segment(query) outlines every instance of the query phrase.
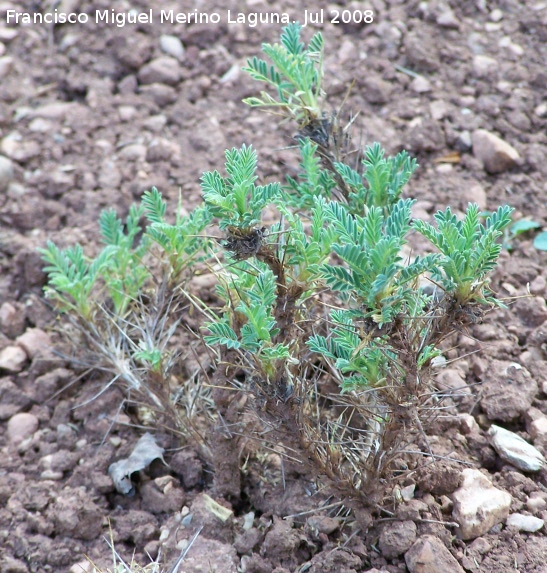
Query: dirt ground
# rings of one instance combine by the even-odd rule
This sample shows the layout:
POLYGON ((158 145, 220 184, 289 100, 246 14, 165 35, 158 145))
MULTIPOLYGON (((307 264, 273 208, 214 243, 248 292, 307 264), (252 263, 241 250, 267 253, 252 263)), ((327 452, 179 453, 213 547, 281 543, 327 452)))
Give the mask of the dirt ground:
MULTIPOLYGON (((131 412, 119 412, 122 392, 113 387, 91 402, 105 381, 98 375, 88 375, 62 391, 77 376, 78 368, 43 348, 57 343, 54 315, 43 302, 44 273, 37 249, 50 239, 65 247, 80 241, 91 252, 98 246, 97 221, 102 208, 114 206, 122 216, 145 189, 155 185, 174 206, 180 192, 187 208, 199 202, 199 177, 204 170, 221 168, 226 148, 252 142, 259 152, 259 172, 265 180, 281 180, 298 166, 291 145, 292 128, 244 105, 241 98, 255 94, 258 87, 239 70, 247 57, 258 54, 261 42, 278 40, 280 25, 229 23, 226 4, 152 1, 116 2, 119 11, 153 12, 153 22, 121 25, 95 21, 95 13, 112 7, 105 1, 62 0, 57 11, 89 14, 88 22, 77 24, 7 24, 8 11, 34 13, 37 2, 0 2, 0 156, 0 214, 0 350, 4 351, 0 379, 0 571, 8 573, 86 571, 85 554, 98 564, 109 564, 109 519, 119 554, 146 563, 169 537, 164 563, 171 563, 201 522, 205 527, 180 568, 181 572, 328 573, 434 571, 416 568, 389 537, 412 540, 431 534, 441 540, 464 571, 546 573, 547 529, 532 534, 501 524, 474 540, 461 541, 453 525, 451 498, 463 467, 438 465, 415 482, 414 499, 396 508, 363 539, 340 504, 319 512, 312 485, 291 474, 277 487, 251 470, 244 474, 245 502, 223 523, 208 511, 210 474, 191 447, 166 452, 167 467, 156 461, 131 498, 115 493, 107 466, 129 453, 145 430, 131 425, 131 412), (160 22, 160 10, 191 11, 198 5, 201 12, 221 15, 218 24, 160 22), (15 429, 8 425, 18 413, 30 413, 15 429), (281 519, 307 510, 305 516, 281 519)), ((527 217, 547 227, 547 70, 547 3, 540 0, 402 1, 340 2, 341 9, 374 11, 372 24, 330 22, 330 4, 299 5, 295 0, 230 2, 231 13, 285 13, 303 22, 305 11, 325 10, 323 24, 306 28, 304 37, 321 28, 326 40, 326 85, 334 108, 340 105, 352 80, 355 84, 342 113, 358 113, 355 130, 363 142, 379 141, 391 153, 406 148, 421 164, 406 193, 417 199, 416 214, 427 217, 449 205, 461 210, 472 200, 488 211, 505 202, 516 209, 515 219, 527 217), (490 174, 472 146, 472 133, 479 128, 497 135, 519 153, 511 165, 490 174)), ((547 519, 547 468, 528 474, 501 460, 491 446, 487 430, 493 422, 517 433, 547 455, 547 429, 539 423, 547 414, 547 253, 534 249, 530 235, 513 239, 512 249, 504 251, 492 285, 500 297, 513 297, 507 309, 491 313, 446 352, 451 361, 438 384, 463 388, 444 417, 428 430, 429 443, 438 455, 452 455, 487 474, 495 486, 512 494, 511 512, 547 519), (520 375, 511 377, 510 363, 517 363, 520 375)), ((453 561, 444 570, 461 571, 453 561)), ((170 449, 177 445, 160 435, 170 449)))

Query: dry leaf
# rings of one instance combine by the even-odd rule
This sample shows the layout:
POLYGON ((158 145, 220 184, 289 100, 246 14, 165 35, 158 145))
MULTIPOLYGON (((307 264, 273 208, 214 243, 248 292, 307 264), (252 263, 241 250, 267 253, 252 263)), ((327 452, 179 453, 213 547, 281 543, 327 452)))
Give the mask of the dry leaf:
POLYGON ((110 465, 108 472, 113 481, 117 491, 125 495, 132 495, 134 492, 134 487, 131 481, 131 475, 147 467, 150 463, 156 459, 160 459, 165 463, 163 459, 164 449, 157 444, 153 435, 147 433, 140 438, 131 454, 128 458, 120 460, 110 465))

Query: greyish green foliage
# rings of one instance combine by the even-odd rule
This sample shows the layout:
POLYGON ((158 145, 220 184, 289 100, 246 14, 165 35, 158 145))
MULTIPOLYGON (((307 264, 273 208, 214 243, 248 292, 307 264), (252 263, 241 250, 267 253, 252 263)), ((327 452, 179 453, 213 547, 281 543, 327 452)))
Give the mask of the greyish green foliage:
POLYGON ((299 129, 300 173, 286 182, 258 185, 257 154, 250 145, 226 151, 225 175, 216 170, 202 174, 203 203, 184 218, 176 214, 174 223, 167 222, 167 206, 156 188, 144 193, 141 204, 132 206, 124 224, 112 210, 106 210, 99 221, 104 248, 94 259, 86 257, 80 245, 63 250, 50 242, 42 252, 49 279, 46 291, 62 311, 77 316, 98 337, 112 334, 112 328, 96 328, 96 324, 114 323, 119 332, 132 331, 122 342, 135 364, 166 373, 167 338, 176 332, 177 322, 166 328, 171 301, 161 306, 162 328, 150 335, 149 316, 158 301, 181 297, 180 284, 193 275, 198 262, 206 261, 217 275, 220 305, 207 305, 190 297, 207 317, 201 333, 205 344, 218 350, 218 363, 244 372, 250 391, 272 400, 273 410, 297 396, 289 412, 312 452, 310 456, 324 465, 341 463, 328 469, 356 489, 382 472, 392 458, 381 451, 385 440, 392 452, 398 440, 388 433, 420 423, 414 417, 392 423, 403 412, 419 412, 431 390, 427 373, 430 360, 439 353, 438 344, 480 304, 499 305, 486 288, 501 249, 498 240, 510 222, 511 208, 501 207, 482 222, 477 205, 470 205, 462 221, 449 208, 435 215, 436 225, 410 217, 413 200, 403 197, 404 188, 418 165, 405 151, 388 158, 378 142, 364 148, 357 166, 340 160, 344 153, 330 154, 328 143, 337 124, 323 111, 323 38, 317 33, 307 46, 300 41, 300 25, 285 27, 279 44, 265 44, 262 50, 271 63, 255 57, 248 61, 247 70, 253 78, 274 88, 274 94, 246 100, 251 106, 273 108, 296 120, 299 129), (337 382, 362 422, 362 433, 333 423, 322 411, 310 372, 337 382), (412 232, 424 235, 437 251, 410 258, 402 253, 412 232), (443 293, 434 298, 420 287, 430 279, 443 293), (318 415, 313 427, 304 427, 311 411, 318 415), (204 237, 218 235, 217 225, 224 235, 214 243, 204 237))

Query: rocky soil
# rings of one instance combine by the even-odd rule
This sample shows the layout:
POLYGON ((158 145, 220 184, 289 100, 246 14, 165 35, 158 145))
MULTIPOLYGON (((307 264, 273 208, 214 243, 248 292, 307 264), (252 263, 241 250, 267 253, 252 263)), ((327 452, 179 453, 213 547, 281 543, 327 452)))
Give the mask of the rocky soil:
MULTIPOLYGON (((547 255, 533 247, 531 235, 517 236, 503 253, 492 287, 509 304, 457 338, 446 353, 449 363, 437 376, 440 390, 458 390, 445 413, 427 433, 434 454, 459 459, 460 465, 441 460, 403 482, 399 505, 387 509, 366 538, 342 504, 315 496, 313 485, 295 474, 280 478, 279 464, 268 467, 268 480, 253 467, 243 468, 246 505, 238 508, 209 496, 210 472, 190 445, 181 449, 173 437, 157 433, 167 465, 157 460, 143 473, 132 498, 117 493, 107 470, 111 463, 129 455, 142 434, 119 388, 111 387, 97 397, 106 380, 96 373, 81 373, 76 364, 59 356, 60 340, 54 329, 57 320, 42 298, 44 276, 37 248, 50 239, 65 247, 80 241, 91 252, 98 247, 97 220, 101 209, 114 206, 122 216, 143 191, 154 184, 173 205, 181 194, 187 209, 199 202, 199 174, 222 165, 225 148, 252 142, 258 150, 262 178, 281 180, 296 169, 297 159, 290 149, 292 129, 242 105, 241 98, 254 94, 257 88, 239 69, 247 57, 258 53, 261 42, 278 40, 279 25, 228 24, 225 6, 214 0, 199 10, 222 15, 220 24, 147 23, 122 26, 93 21, 94 12, 112 7, 105 1, 62 0, 58 11, 90 14, 87 24, 7 24, 8 10, 34 12, 35 2, 0 2, 0 506, 0 571, 7 573, 92 571, 85 555, 103 567, 109 563, 109 525, 119 554, 145 563, 161 551, 166 569, 201 524, 203 529, 182 564, 180 571, 229 573, 484 572, 546 573, 547 467, 547 255)), ((547 4, 541 0, 414 1, 378 0, 344 3, 341 9, 375 11, 373 24, 330 23, 326 2, 302 7, 294 0, 230 2, 231 11, 285 13, 303 21, 303 9, 325 9, 326 77, 333 107, 339 106, 355 81, 341 113, 359 112, 354 129, 363 142, 380 141, 390 153, 406 148, 421 164, 407 193, 417 199, 415 214, 426 218, 449 204, 462 211, 470 200, 491 211, 504 202, 516 208, 515 220, 526 216, 547 227, 547 71, 547 4)), ((119 10, 159 11, 169 6, 154 0, 117 3, 119 10)), ((194 10, 193 3, 182 1, 175 11, 194 10)))

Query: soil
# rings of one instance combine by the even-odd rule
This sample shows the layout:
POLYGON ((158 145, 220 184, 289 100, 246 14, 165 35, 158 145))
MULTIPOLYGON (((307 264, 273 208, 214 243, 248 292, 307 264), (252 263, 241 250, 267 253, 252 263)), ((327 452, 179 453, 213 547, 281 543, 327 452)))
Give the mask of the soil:
MULTIPOLYGON (((132 498, 116 493, 107 471, 110 464, 128 455, 146 429, 134 426, 132 412, 123 410, 124 396, 114 385, 92 400, 104 386, 103 376, 84 372, 44 347, 62 344, 53 330, 57 319, 43 299, 44 274, 37 249, 50 239, 65 247, 80 241, 90 253, 98 248, 97 221, 101 208, 112 207, 125 216, 131 203, 154 184, 174 206, 180 193, 187 209, 200 202, 199 177, 203 171, 222 167, 225 149, 252 142, 259 152, 259 169, 263 180, 280 180, 296 171, 297 158, 290 148, 293 128, 242 104, 241 98, 256 94, 257 86, 238 69, 247 57, 258 54, 260 43, 278 40, 279 24, 228 24, 226 6, 214 1, 200 6, 203 12, 221 14, 220 24, 161 24, 159 10, 171 8, 156 0, 123 2, 123 10, 154 11, 153 23, 117 25, 93 20, 95 11, 110 9, 107 1, 62 0, 58 11, 90 14, 87 24, 6 24, 7 10, 34 12, 35 2, 3 2, 0 7, 0 153, 12 161, 0 174, 0 350, 10 353, 15 366, 0 371, 0 570, 7 573, 88 571, 85 555, 103 567, 110 564, 109 525, 119 554, 144 564, 161 549, 166 569, 201 523, 205 526, 179 570, 257 573, 407 571, 404 553, 413 540, 428 534, 439 537, 465 571, 546 573, 547 530, 529 534, 501 524, 476 540, 460 541, 452 525, 450 495, 458 485, 462 466, 439 463, 403 485, 415 485, 414 498, 374 525, 366 539, 345 507, 314 494, 314 485, 296 473, 281 476, 281 468, 271 456, 266 467, 243 467, 243 503, 234 508, 218 497, 230 516, 222 522, 210 512, 210 473, 190 444, 182 445, 171 436, 156 433, 167 454, 144 471, 132 498), (181 38, 184 54, 173 48, 167 61, 165 34, 181 38), (319 512, 320 504, 335 504, 319 512)), ((547 49, 547 4, 539 0, 486 2, 371 0, 374 23, 331 23, 326 2, 304 7, 311 11, 325 9, 324 31, 327 87, 334 108, 341 106, 351 82, 355 82, 341 113, 358 113, 354 133, 364 142, 379 141, 391 153, 406 148, 421 164, 406 193, 417 199, 415 214, 427 217, 448 204, 461 211, 472 200, 488 211, 505 202, 516 208, 515 218, 528 217, 547 227, 547 102, 545 98, 547 49), (520 154, 512 168, 489 174, 471 149, 471 135, 478 127, 498 135, 520 154)), ((504 251, 492 285, 500 297, 510 298, 508 309, 495 311, 456 340, 446 356, 453 361, 438 384, 463 387, 444 415, 428 431, 429 444, 439 456, 454 453, 460 460, 484 471, 495 485, 513 495, 512 510, 547 519, 547 470, 526 474, 500 459, 490 445, 487 429, 494 422, 516 432, 547 455, 547 436, 532 429, 532 420, 547 414, 547 254, 533 248, 531 235, 514 238, 511 249, 504 251), (506 374, 510 362, 527 371, 515 381, 506 374), (470 434, 470 414, 479 426, 470 434)), ((304 19, 303 7, 292 0, 277 2, 230 2, 232 13, 264 11, 304 19)), ((362 3, 348 2, 343 8, 362 10, 362 3)))

